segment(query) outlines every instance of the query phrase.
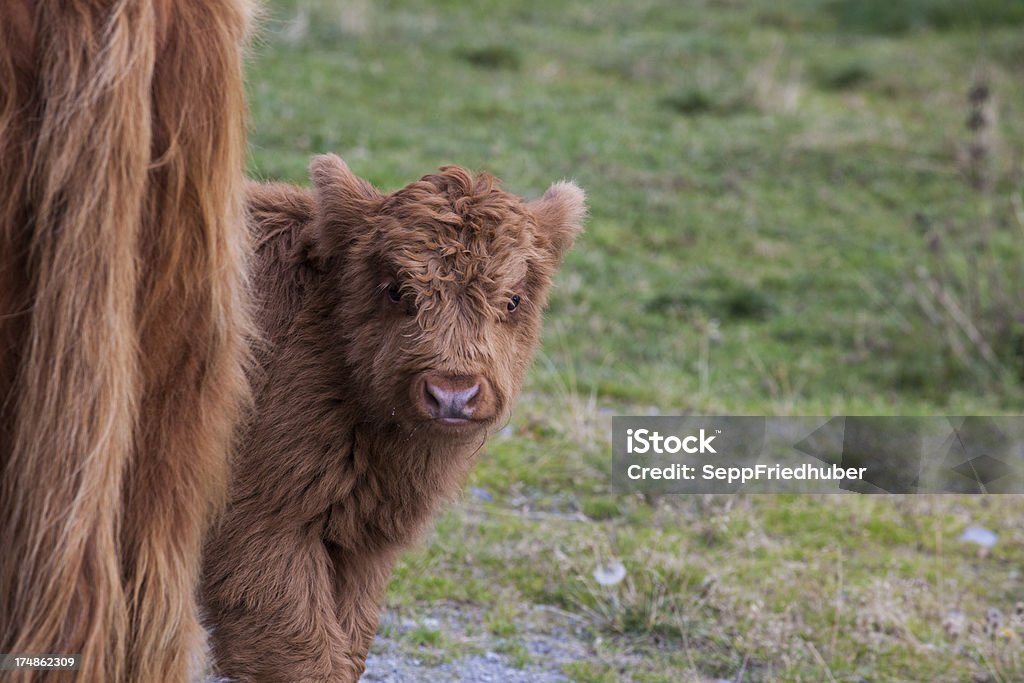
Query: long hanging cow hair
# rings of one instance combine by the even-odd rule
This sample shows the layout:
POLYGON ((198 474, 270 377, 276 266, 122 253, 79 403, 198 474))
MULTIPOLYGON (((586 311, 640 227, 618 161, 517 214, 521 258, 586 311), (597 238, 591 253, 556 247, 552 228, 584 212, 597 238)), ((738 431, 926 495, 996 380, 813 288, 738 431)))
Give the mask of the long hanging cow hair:
POLYGON ((248 328, 244 281, 245 236, 241 214, 245 119, 241 51, 250 20, 247 0, 0 0, 0 347, 0 652, 81 654, 78 672, 4 672, 10 681, 182 682, 197 671, 201 636, 195 597, 203 533, 225 494, 229 441, 248 392, 244 369, 248 328))

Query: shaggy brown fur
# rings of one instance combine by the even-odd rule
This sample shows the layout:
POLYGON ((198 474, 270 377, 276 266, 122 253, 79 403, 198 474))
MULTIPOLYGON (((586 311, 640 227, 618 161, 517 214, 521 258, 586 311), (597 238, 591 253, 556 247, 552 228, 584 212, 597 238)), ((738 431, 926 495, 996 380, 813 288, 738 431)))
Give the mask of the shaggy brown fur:
POLYGON ((245 124, 240 52, 249 21, 246 0, 0 0, 0 297, 0 652, 82 654, 80 672, 6 672, 4 681, 51 680, 174 682, 186 680, 201 638, 194 597, 202 535, 226 488, 226 454, 239 407, 248 393, 242 365, 247 330, 242 277, 245 244, 241 207, 245 124))
POLYGON ((377 626, 379 603, 397 554, 414 541, 442 500, 457 492, 491 428, 507 417, 539 337, 541 316, 552 276, 579 229, 584 212, 583 193, 571 183, 555 184, 541 200, 528 204, 501 190, 493 178, 451 166, 386 196, 352 174, 338 157, 323 156, 312 162, 314 193, 284 185, 250 186, 250 215, 258 240, 253 287, 261 299, 258 320, 268 344, 259 363, 264 372, 256 397, 257 418, 241 445, 226 517, 206 546, 203 587, 218 672, 239 681, 356 681, 377 626))

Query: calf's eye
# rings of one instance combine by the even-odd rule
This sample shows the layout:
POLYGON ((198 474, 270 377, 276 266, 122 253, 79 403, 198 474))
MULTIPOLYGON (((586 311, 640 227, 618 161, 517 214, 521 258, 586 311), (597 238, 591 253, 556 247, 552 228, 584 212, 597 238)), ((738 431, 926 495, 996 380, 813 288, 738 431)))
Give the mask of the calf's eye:
POLYGON ((516 311, 520 304, 521 300, 519 295, 513 295, 509 301, 507 305, 507 310, 511 313, 516 311))
POLYGON ((393 303, 400 303, 402 299, 401 289, 397 283, 392 283, 388 288, 387 293, 389 300, 393 303))

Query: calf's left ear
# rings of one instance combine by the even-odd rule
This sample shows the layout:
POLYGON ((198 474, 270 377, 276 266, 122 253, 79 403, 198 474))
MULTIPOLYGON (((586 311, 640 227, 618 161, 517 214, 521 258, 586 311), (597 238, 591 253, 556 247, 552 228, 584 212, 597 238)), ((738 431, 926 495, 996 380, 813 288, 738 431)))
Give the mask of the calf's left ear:
POLYGON ((530 203, 528 207, 533 215, 539 230, 539 241, 548 248, 556 263, 560 263, 565 254, 572 245, 576 237, 582 230, 586 211, 585 192, 571 181, 562 181, 552 185, 541 198, 530 203))

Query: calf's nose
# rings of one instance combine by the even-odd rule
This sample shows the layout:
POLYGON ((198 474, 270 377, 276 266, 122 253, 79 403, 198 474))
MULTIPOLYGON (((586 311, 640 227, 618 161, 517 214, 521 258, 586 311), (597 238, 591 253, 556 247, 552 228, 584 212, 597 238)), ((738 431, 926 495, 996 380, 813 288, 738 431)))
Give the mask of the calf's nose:
POLYGON ((453 376, 431 374, 424 377, 421 401, 426 413, 432 418, 453 419, 472 419, 480 390, 480 380, 475 377, 453 376))

